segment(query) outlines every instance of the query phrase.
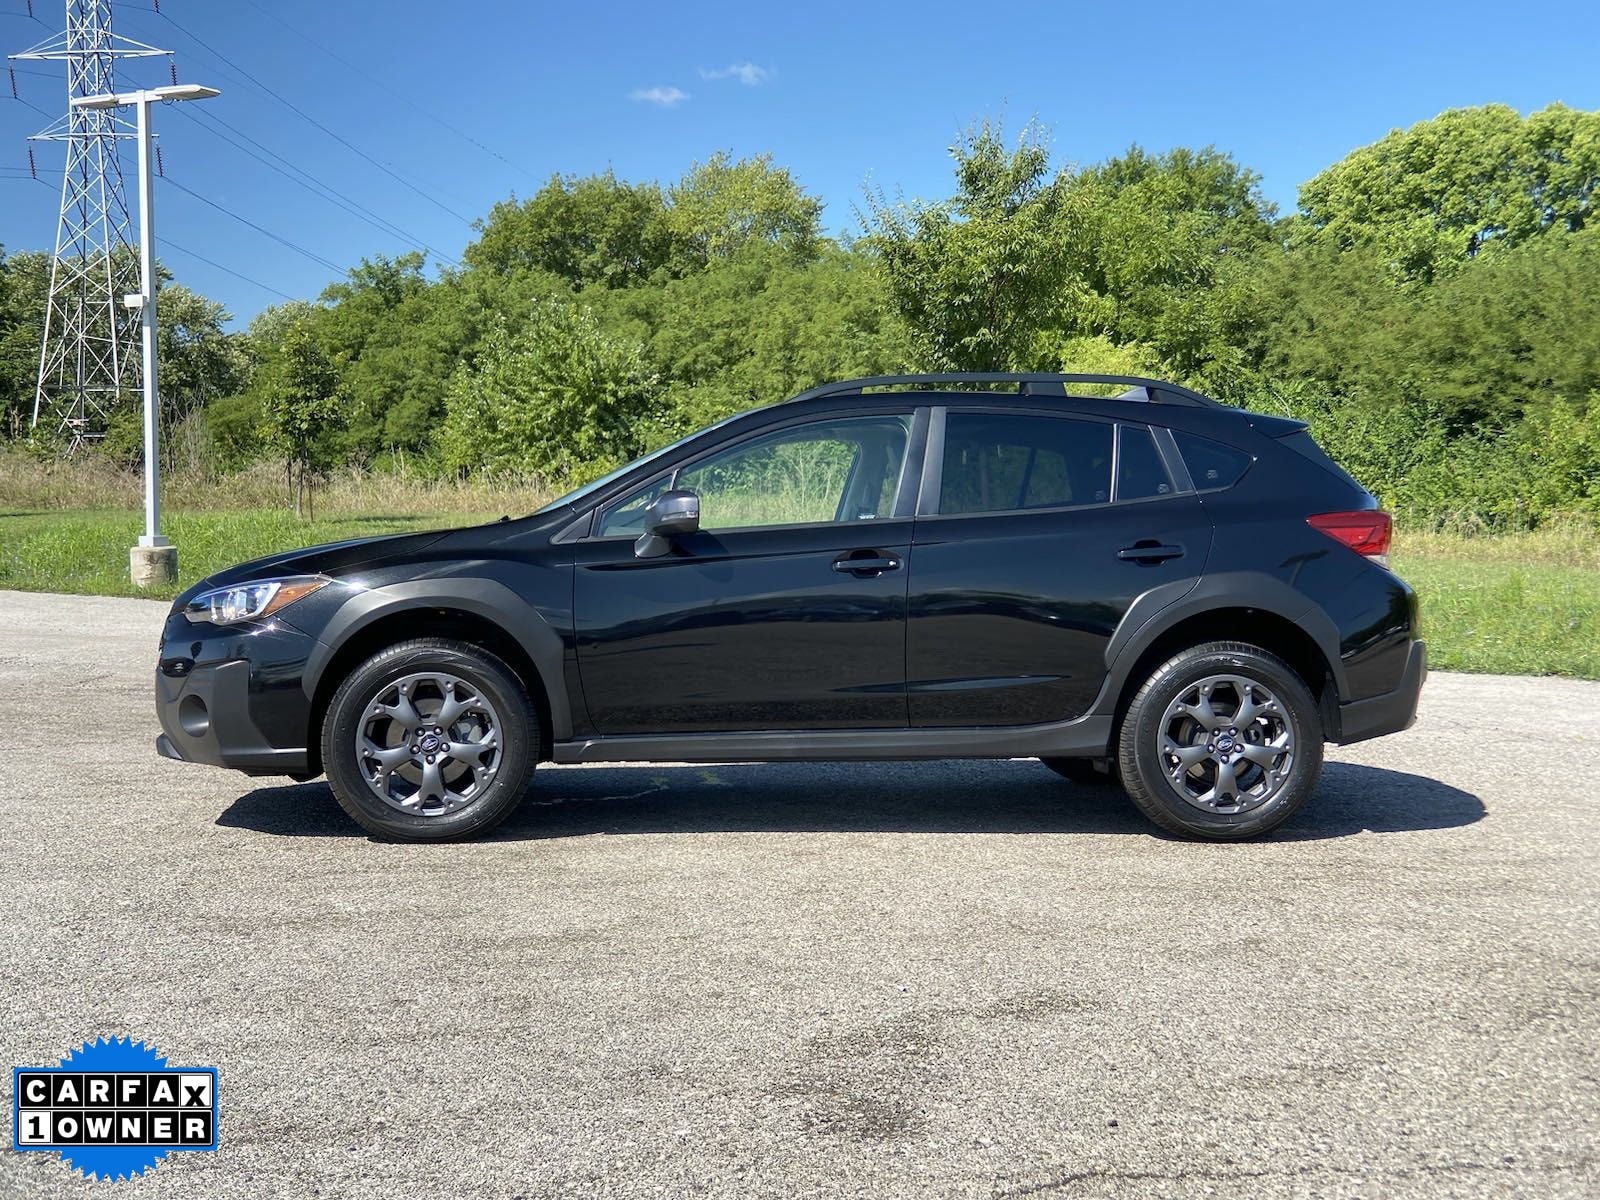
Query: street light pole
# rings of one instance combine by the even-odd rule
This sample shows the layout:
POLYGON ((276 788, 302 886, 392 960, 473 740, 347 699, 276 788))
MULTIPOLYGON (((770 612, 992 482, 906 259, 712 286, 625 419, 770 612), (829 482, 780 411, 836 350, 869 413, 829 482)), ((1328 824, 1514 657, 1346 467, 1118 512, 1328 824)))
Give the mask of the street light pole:
POLYGON ((124 297, 125 307, 138 309, 141 314, 144 454, 145 530, 130 552, 130 577, 136 586, 143 587, 174 582, 177 574, 177 550, 160 531, 159 403, 157 337, 158 332, 154 242, 154 198, 151 141, 150 108, 153 103, 203 99, 219 95, 217 89, 195 85, 180 85, 135 91, 73 98, 73 106, 104 109, 134 105, 137 113, 137 151, 140 218, 140 293, 124 297))
MULTIPOLYGON (((170 542, 160 533, 159 510, 160 473, 159 452, 159 406, 157 332, 157 303, 154 261, 154 201, 151 162, 150 93, 142 92, 136 102, 137 134, 138 192, 141 218, 139 307, 141 315, 145 498, 145 532, 138 540, 138 548, 161 549, 170 547, 170 542)), ((169 555, 145 556, 147 561, 170 558, 170 573, 163 582, 176 578, 176 548, 169 555)), ((136 578, 139 571, 139 561, 130 559, 130 570, 136 578)))

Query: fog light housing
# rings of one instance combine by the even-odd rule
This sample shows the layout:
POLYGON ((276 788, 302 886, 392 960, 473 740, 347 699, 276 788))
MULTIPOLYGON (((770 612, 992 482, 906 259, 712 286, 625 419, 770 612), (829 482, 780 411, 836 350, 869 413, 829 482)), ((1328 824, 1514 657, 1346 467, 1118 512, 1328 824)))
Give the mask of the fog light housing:
POLYGON ((197 695, 191 694, 184 697, 179 706, 178 719, 181 728, 188 736, 199 738, 209 733, 210 726, 208 709, 203 699, 197 695))

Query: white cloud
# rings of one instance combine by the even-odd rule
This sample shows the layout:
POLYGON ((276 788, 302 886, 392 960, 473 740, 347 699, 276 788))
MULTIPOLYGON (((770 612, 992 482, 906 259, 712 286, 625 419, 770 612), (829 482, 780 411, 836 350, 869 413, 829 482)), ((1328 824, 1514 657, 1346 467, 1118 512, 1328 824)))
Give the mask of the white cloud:
POLYGON ((655 86, 650 88, 636 89, 629 93, 629 99, 638 102, 645 102, 667 108, 673 107, 689 98, 689 94, 674 86, 655 86))
POLYGON ((710 81, 729 79, 736 79, 745 86, 753 87, 769 80, 772 75, 771 71, 752 62, 744 62, 716 70, 700 69, 699 73, 702 79, 710 81))

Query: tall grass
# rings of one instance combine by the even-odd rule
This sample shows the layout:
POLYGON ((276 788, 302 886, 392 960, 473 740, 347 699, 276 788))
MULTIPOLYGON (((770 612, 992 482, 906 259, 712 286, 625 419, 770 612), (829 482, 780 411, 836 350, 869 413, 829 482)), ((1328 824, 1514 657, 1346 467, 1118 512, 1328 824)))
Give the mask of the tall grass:
MULTIPOLYGON (((395 458, 378 470, 337 469, 315 490, 315 512, 333 518, 374 515, 425 516, 485 513, 519 515, 534 511, 552 498, 553 491, 540 482, 512 477, 477 477, 469 481, 440 477, 417 470, 404 459, 395 458)), ((32 510, 138 511, 143 503, 143 473, 91 452, 69 459, 42 459, 12 448, 0 448, 0 509, 32 510)), ((288 483, 281 467, 260 461, 240 471, 224 474, 181 468, 162 475, 162 504, 169 510, 214 511, 270 511, 289 507, 288 483)))
POLYGON ((1395 551, 1408 564, 1422 564, 1434 561, 1471 561, 1486 565, 1524 567, 1545 566, 1600 571, 1600 536, 1592 520, 1582 517, 1555 520, 1535 530, 1504 533, 1465 530, 1443 531, 1400 528, 1395 535, 1395 551))

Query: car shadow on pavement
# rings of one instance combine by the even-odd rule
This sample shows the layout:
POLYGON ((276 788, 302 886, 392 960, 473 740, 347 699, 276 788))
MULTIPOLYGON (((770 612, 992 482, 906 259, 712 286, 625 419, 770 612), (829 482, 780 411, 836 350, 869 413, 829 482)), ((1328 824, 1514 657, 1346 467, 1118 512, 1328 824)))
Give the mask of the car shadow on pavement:
MULTIPOLYGON (((493 840, 532 840, 600 834, 774 832, 1038 833, 1120 833, 1165 836, 1137 812, 1119 787, 1069 784, 1038 763, 1013 759, 895 763, 597 767, 539 770, 526 803, 490 836, 493 840)), ((1313 800, 1271 840, 1292 841, 1460 827, 1482 819, 1486 809, 1476 796, 1429 777, 1363 765, 1329 762, 1313 800)), ((218 819, 217 825, 283 836, 367 836, 338 806, 325 782, 258 788, 236 799, 218 819)))

